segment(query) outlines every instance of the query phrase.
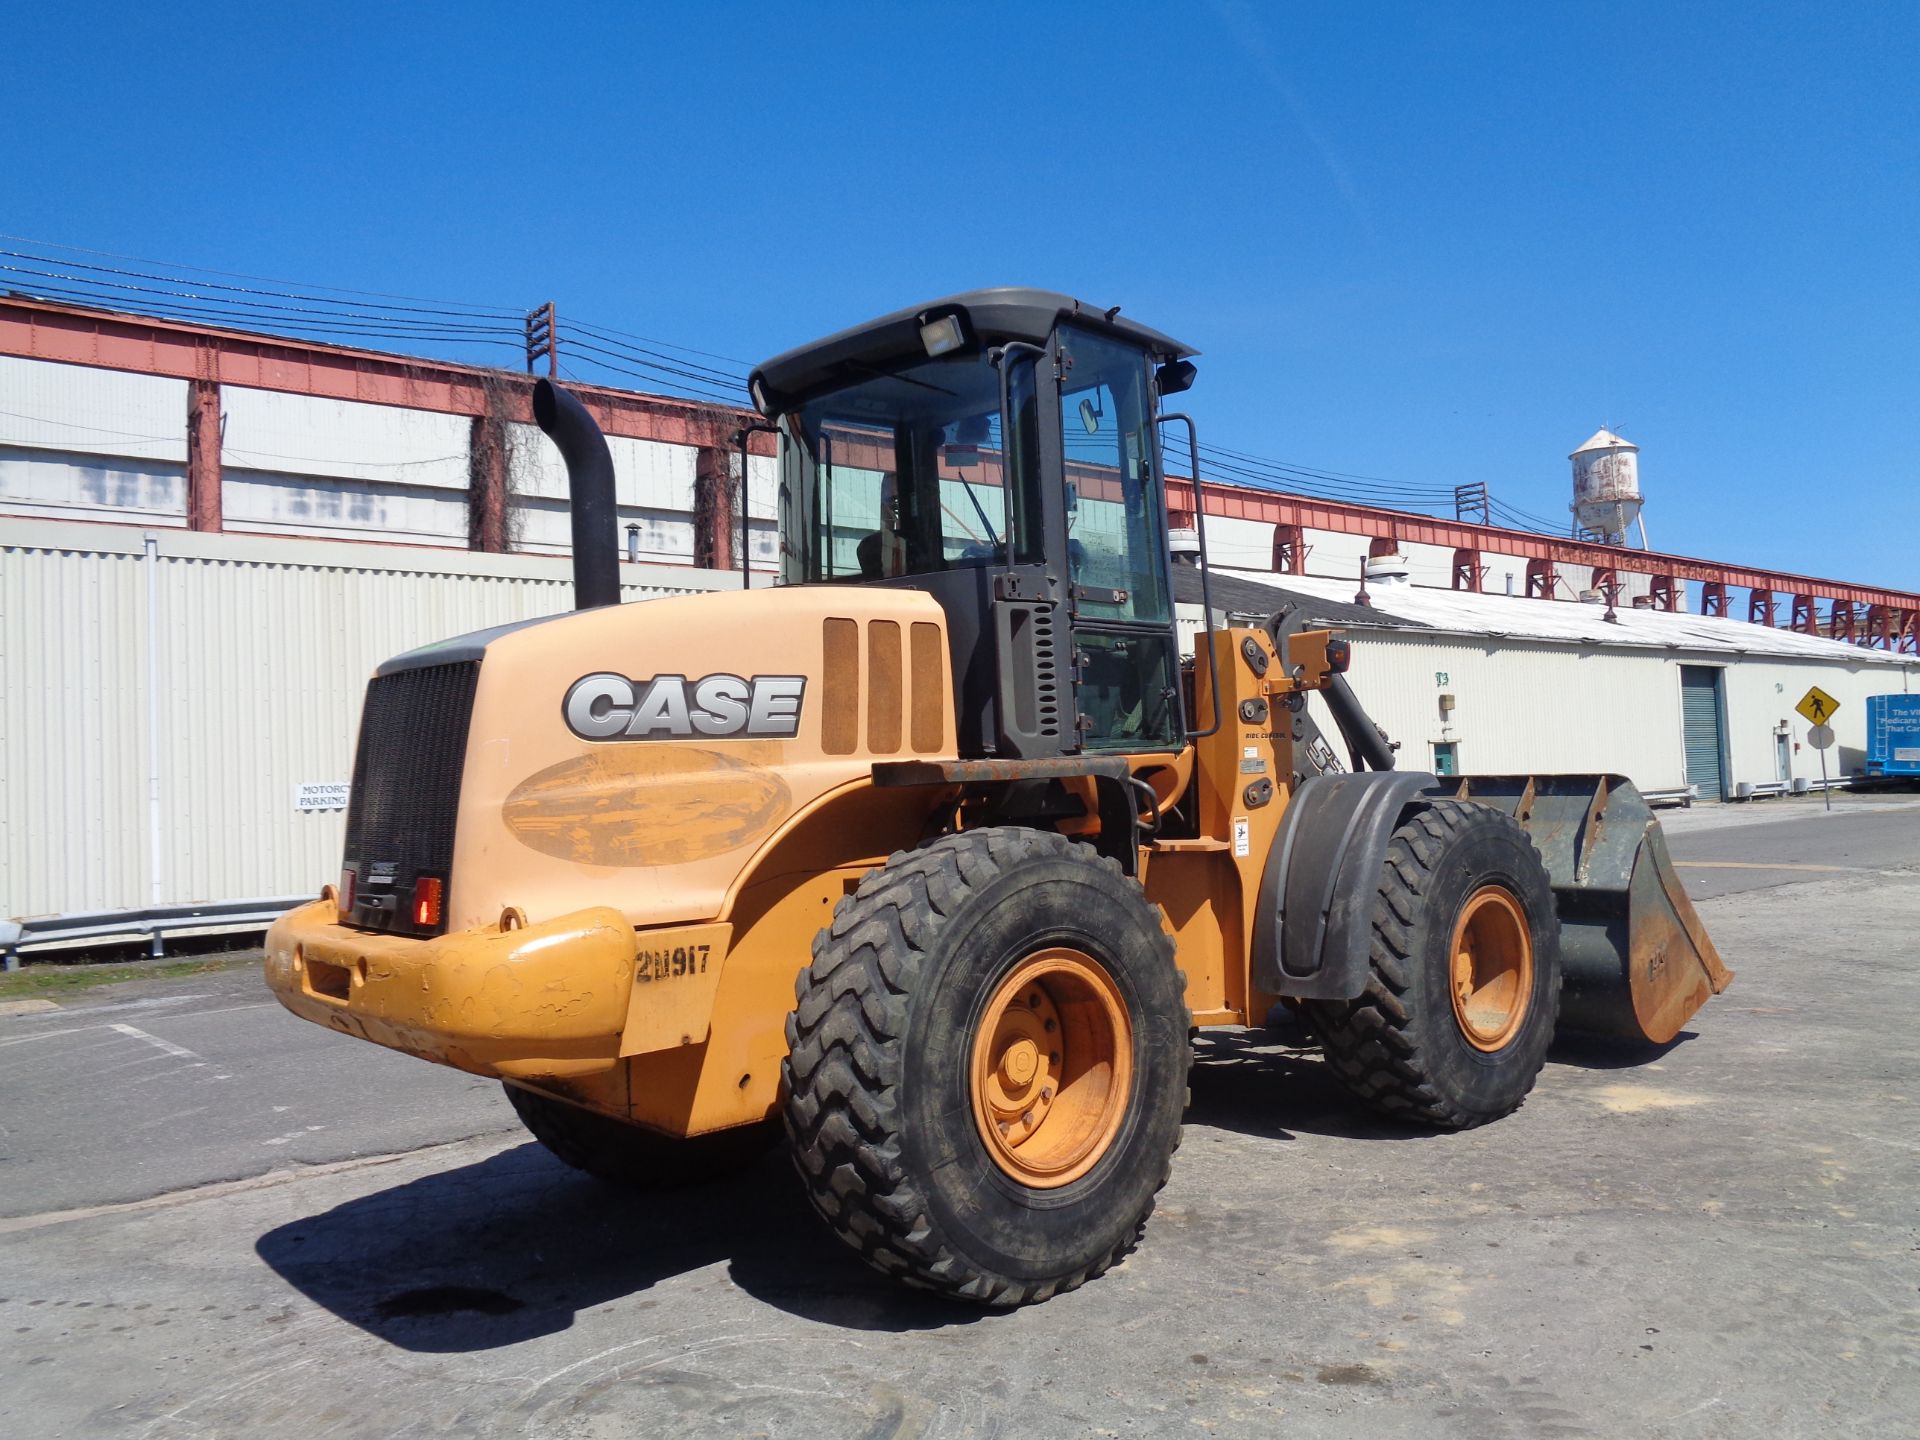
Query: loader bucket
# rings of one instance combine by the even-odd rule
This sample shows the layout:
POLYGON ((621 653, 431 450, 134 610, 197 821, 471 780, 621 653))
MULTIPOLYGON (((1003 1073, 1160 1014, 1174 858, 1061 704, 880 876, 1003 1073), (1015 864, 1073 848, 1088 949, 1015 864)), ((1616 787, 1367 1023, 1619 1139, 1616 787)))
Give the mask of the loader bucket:
POLYGON ((1564 1033, 1656 1044, 1670 1042, 1699 1007, 1733 981, 1673 869, 1659 821, 1631 781, 1616 775, 1564 774, 1533 776, 1472 776, 1449 782, 1437 792, 1493 806, 1517 817, 1542 855, 1554 889, 1562 930, 1562 995, 1559 1028, 1564 1033))

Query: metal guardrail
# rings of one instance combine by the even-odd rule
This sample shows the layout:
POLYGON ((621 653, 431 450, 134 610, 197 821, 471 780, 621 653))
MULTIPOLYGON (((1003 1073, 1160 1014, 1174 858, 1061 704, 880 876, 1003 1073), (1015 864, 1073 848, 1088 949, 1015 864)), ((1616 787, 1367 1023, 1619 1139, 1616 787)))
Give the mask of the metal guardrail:
POLYGON ((18 971, 23 950, 72 948, 88 944, 147 941, 151 957, 163 958, 166 935, 234 933, 265 929, 283 913, 316 897, 298 896, 151 907, 139 910, 109 910, 11 918, 0 922, 0 953, 6 972, 18 971))

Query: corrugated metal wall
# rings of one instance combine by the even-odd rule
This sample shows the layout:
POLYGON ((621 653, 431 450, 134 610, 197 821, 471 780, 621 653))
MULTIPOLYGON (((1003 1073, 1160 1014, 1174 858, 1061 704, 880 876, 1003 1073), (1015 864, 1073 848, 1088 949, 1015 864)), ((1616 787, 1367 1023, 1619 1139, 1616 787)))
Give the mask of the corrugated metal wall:
MULTIPOLYGON (((1433 744, 1455 742, 1461 773, 1608 771, 1626 774, 1644 789, 1667 789, 1683 784, 1684 763, 1677 723, 1678 692, 1675 668, 1659 654, 1581 653, 1575 649, 1508 641, 1477 643, 1459 639, 1356 631, 1351 684, 1369 712, 1401 746, 1400 763, 1408 768, 1433 769, 1433 744), (1455 697, 1450 715, 1440 709, 1442 695, 1455 697)), ((1331 736, 1331 719, 1320 709, 1316 715, 1331 736)))
MULTIPOLYGON (((124 526, 0 520, 0 917, 314 893, 337 867, 344 816, 338 812, 295 812, 295 789, 302 782, 347 781, 362 690, 372 666, 392 654, 453 634, 564 610, 571 604, 570 566, 564 560, 155 530, 159 558, 152 567, 159 640, 161 841, 157 867, 148 842, 147 665, 148 569, 141 529, 124 526)), ((621 566, 627 599, 738 586, 738 578, 685 567, 621 566)))
MULTIPOLYGON (((1837 741, 1827 754, 1828 775, 1837 778, 1864 767, 1867 734, 1866 698, 1878 694, 1905 693, 1920 687, 1920 675, 1912 656, 1901 666, 1881 660, 1852 663, 1826 663, 1749 657, 1727 667, 1725 678, 1728 750, 1731 758, 1729 785, 1743 781, 1764 783, 1776 780, 1776 729, 1784 724, 1791 740, 1790 761, 1793 777, 1819 780, 1820 756, 1805 743, 1810 723, 1793 710, 1810 686, 1817 685, 1841 703, 1831 722, 1837 741)), ((1698 657, 1696 663, 1709 663, 1708 657, 1698 657)))
MULTIPOLYGON (((0 917, 307 894, 333 874, 344 816, 293 808, 299 783, 347 781, 363 683, 378 660, 434 639, 568 608, 571 570, 564 560, 42 520, 0 519, 0 917), (157 600, 161 844, 148 845, 148 585, 157 600), (154 535, 159 559, 145 560, 143 534, 154 535)), ((1616 770, 1655 790, 1685 783, 1678 665, 1728 663, 1723 653, 1612 651, 1415 632, 1356 632, 1354 687, 1403 750, 1403 764, 1431 768, 1435 742, 1456 742, 1461 770, 1616 770)), ((1863 660, 1829 663, 1748 658, 1726 666, 1730 782, 1775 780, 1775 728, 1784 722, 1803 745, 1805 727, 1791 707, 1816 682, 1842 701, 1831 767, 1837 776, 1862 764, 1866 696, 1912 688, 1911 667, 1863 660)), ((622 566, 627 598, 737 587, 738 575, 664 566, 622 566)), ((1818 775, 1818 756, 1804 747, 1792 757, 1795 775, 1818 775)))
MULTIPOLYGON (((144 903, 149 893, 141 651, 146 611, 144 567, 137 555, 77 547, 20 553, 8 541, 18 522, 0 524, 0 667, 0 902, 0 916, 144 903)), ((66 532, 107 527, 37 526, 66 532)))

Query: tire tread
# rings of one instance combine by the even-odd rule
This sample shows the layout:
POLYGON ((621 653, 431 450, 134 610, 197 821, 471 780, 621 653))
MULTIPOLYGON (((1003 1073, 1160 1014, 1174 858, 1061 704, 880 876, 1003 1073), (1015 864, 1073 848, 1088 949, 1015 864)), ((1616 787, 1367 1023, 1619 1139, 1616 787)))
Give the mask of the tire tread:
MULTIPOLYGON (((1510 817, 1471 802, 1437 800, 1408 816, 1391 838, 1372 910, 1368 983, 1361 997, 1347 1002, 1310 1002, 1315 1028, 1323 1039, 1325 1060, 1342 1085, 1363 1102, 1394 1118, 1451 1130, 1472 1128, 1500 1117, 1475 1111, 1454 1101, 1432 1082, 1430 1058, 1418 1032, 1418 1014, 1410 996, 1417 964, 1425 896, 1442 857, 1471 824, 1494 814, 1524 837, 1524 829, 1510 817)), ((1551 916, 1551 944, 1558 950, 1558 916, 1551 916)), ((1553 988, 1554 1020, 1558 1019, 1559 989, 1553 988)), ((1521 1098, 1532 1089, 1533 1077, 1529 1077, 1521 1098)))
MULTIPOLYGON (((1019 866, 1054 857, 1099 864, 1120 875, 1118 864, 1052 832, 994 827, 948 835, 913 851, 896 852, 837 904, 830 923, 815 937, 811 962, 796 980, 796 1004, 787 1021, 786 1127, 794 1162, 812 1203, 839 1237, 871 1265, 911 1285, 997 1306, 1023 1305, 1074 1289, 1118 1263, 1137 1243, 1153 1207, 1151 1195, 1138 1223, 1109 1253, 1069 1275, 1031 1284, 980 1269, 942 1240, 921 1184, 902 1159, 902 1110, 897 1090, 885 1077, 897 1073, 913 996, 941 926, 974 895, 1019 866)), ((1155 927, 1168 967, 1175 963, 1171 938, 1155 927)), ((1171 1172, 1171 1149, 1152 1191, 1162 1188, 1171 1172)))

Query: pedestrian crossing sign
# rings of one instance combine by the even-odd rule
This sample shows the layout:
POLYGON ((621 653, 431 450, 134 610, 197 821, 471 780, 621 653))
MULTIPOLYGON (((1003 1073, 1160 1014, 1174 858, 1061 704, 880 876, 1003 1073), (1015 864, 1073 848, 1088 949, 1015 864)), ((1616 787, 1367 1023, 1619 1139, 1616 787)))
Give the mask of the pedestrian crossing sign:
POLYGON ((1839 702, 1817 686, 1813 686, 1795 708, 1802 715, 1815 725, 1826 725, 1840 706, 1839 702))

